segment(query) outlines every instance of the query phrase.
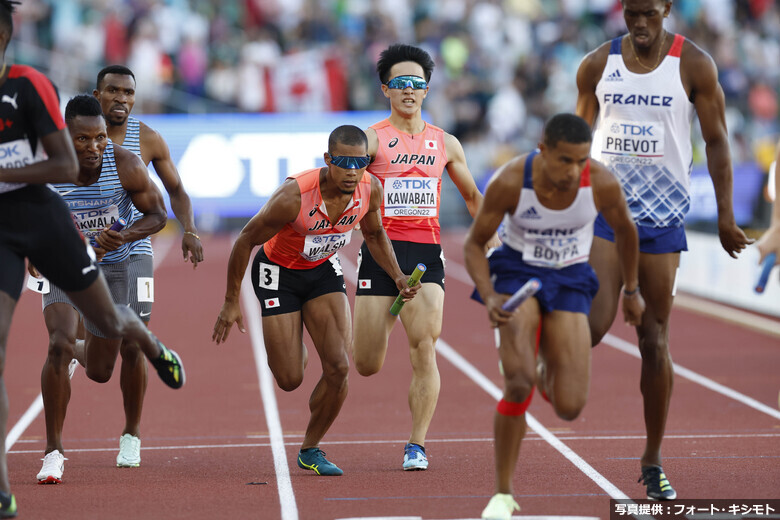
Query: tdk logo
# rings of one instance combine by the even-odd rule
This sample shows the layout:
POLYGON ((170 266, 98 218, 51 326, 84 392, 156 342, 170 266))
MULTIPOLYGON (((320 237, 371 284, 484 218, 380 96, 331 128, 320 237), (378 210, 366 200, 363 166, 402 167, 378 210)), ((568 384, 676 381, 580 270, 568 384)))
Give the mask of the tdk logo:
POLYGON ((619 70, 615 70, 615 71, 608 75, 605 79, 605 81, 613 81, 611 82, 618 81, 623 81, 623 79, 621 75, 619 70))
POLYGON ((431 185, 432 179, 395 179, 393 182, 393 188, 397 190, 400 189, 410 189, 415 190, 424 189, 428 190, 432 189, 431 185))
POLYGON ((639 136, 645 136, 654 137, 652 125, 637 125, 631 124, 613 123, 610 127, 610 132, 624 135, 639 136))
POLYGON ((542 217, 538 213, 536 209, 532 206, 521 214, 519 218, 530 219, 541 219, 542 217))

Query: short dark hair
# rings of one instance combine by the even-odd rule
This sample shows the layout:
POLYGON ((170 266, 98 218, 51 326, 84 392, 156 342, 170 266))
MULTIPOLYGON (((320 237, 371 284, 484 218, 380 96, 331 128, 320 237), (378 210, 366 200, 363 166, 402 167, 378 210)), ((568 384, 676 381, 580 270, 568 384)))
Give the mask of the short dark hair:
POLYGON ((128 75, 132 77, 135 82, 135 77, 132 71, 128 67, 121 65, 110 65, 105 67, 99 72, 97 76, 96 87, 99 90, 102 82, 105 76, 109 74, 128 75))
POLYGON ((423 69, 426 81, 429 83, 435 64, 429 53, 418 47, 405 44, 394 44, 381 52, 377 64, 376 69, 382 84, 386 84, 391 78, 389 76, 391 68, 398 63, 409 61, 418 63, 423 69))
POLYGON ((543 137, 544 144, 550 147, 555 147, 559 141, 576 144, 583 143, 588 143, 592 141, 592 132, 590 127, 586 121, 577 115, 569 113, 561 113, 555 115, 549 119, 545 125, 543 137))
POLYGON ((13 33, 14 28, 12 14, 14 13, 16 6, 20 4, 20 2, 15 0, 0 0, 0 28, 7 30, 9 34, 9 40, 13 33))
POLYGON ((99 116, 103 117, 102 109, 100 104, 94 96, 81 94, 74 97, 69 100, 66 106, 65 113, 65 121, 68 122, 72 121, 76 116, 99 116))
POLYGON ((368 145, 368 141, 365 132, 359 127, 352 125, 342 125, 333 130, 330 135, 328 141, 328 153, 331 153, 337 144, 354 145, 364 145, 367 149, 368 145))

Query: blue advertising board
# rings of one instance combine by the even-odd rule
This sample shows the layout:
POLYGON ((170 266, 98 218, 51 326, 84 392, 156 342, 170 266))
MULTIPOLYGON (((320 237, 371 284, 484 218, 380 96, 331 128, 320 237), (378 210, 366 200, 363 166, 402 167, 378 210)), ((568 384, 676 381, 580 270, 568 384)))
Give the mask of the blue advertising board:
MULTIPOLYGON (((139 119, 161 134, 167 143, 186 190, 190 196, 195 214, 207 214, 222 217, 248 217, 254 215, 288 175, 319 166, 324 166, 323 156, 327 149, 328 136, 338 125, 351 124, 364 129, 388 116, 389 112, 344 112, 313 114, 252 114, 138 115, 139 119)), ((170 208, 169 200, 156 175, 152 174, 165 196, 166 206, 170 208)))

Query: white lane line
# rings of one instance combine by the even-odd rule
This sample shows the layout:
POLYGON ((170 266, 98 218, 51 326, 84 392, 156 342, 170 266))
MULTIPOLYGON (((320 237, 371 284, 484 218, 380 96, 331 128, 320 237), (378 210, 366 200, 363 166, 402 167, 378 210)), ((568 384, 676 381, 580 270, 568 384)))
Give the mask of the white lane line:
MULTIPOLYGON (((264 442, 194 444, 155 446, 143 446, 142 450, 169 451, 199 449, 263 448, 273 446, 270 441, 264 442)), ((666 435, 665 438, 688 439, 731 439, 754 438, 775 438, 780 437, 780 433, 769 433, 767 434, 748 434, 726 435, 717 434, 705 435, 666 435)), ((645 440, 645 435, 623 436, 575 436, 557 434, 558 439, 562 441, 569 441, 573 440, 588 441, 645 440)), ((328 444, 341 445, 392 445, 405 444, 409 439, 397 439, 365 440, 330 440, 328 444)), ((452 443, 492 443, 494 439, 488 436, 484 437, 447 439, 435 438, 427 438, 429 442, 437 444, 452 443)), ((101 448, 69 448, 67 452, 99 452, 116 451, 115 446, 101 448)), ((771 455, 756 455, 754 456, 725 456, 719 457, 693 456, 685 458, 778 458, 771 455)), ((545 440, 532 431, 528 433, 522 442, 540 442, 545 440)), ((11 451, 8 455, 40 453, 41 448, 24 450, 18 449, 11 451)), ((21 444, 44 443, 43 440, 27 440, 16 443, 21 444)), ((285 446, 299 446, 301 441, 284 441, 285 446)), ((302 437, 288 434, 285 438, 302 437)), ((259 438, 256 436, 247 436, 247 439, 259 438)))
POLYGON ((263 340, 261 320, 261 310, 255 296, 249 277, 245 276, 242 283, 242 300, 246 311, 244 316, 247 320, 260 386, 261 396, 265 413, 271 444, 277 481, 277 485, 281 508, 281 520, 298 520, 298 512, 288 466, 283 433, 275 393, 273 377, 268 366, 267 356, 263 340))
MULTIPOLYGON (((42 394, 40 392, 20 419, 16 422, 7 435, 5 444, 6 452, 10 451, 11 447, 17 442, 20 437, 43 410, 42 394)), ((155 240, 154 244, 157 254, 155 255, 154 268, 156 269, 162 262, 172 248, 173 239, 166 236, 166 238, 155 240), (159 251, 157 248, 159 243, 159 251)))
MULTIPOLYGON (((592 480, 612 498, 626 500, 630 498, 610 482, 534 418, 530 413, 526 412, 526 419, 528 426, 538 434, 592 480)), ((502 398, 503 392, 491 381, 443 340, 439 339, 436 346, 436 350, 468 377, 497 401, 502 398)))
MULTIPOLYGON (((780 419, 780 410, 775 409, 764 404, 754 399, 716 382, 689 369, 673 363, 674 373, 709 389, 724 396, 728 397, 777 419, 780 419)), ((607 333, 602 340, 602 342, 620 351, 635 357, 641 359, 641 355, 637 346, 616 336, 607 333)))
MULTIPOLYGON (((675 363, 673 364, 674 372, 678 375, 727 397, 735 400, 752 408, 780 420, 780 411, 712 380, 675 363)), ((607 333, 602 342, 620 351, 641 359, 638 347, 634 344, 607 333)), ((464 266, 448 260, 447 267, 447 276, 451 276, 457 280, 474 286, 464 266)), ((708 316, 726 321, 722 313, 707 313, 708 316)), ((767 322, 771 322, 775 333, 778 327, 775 321, 763 319, 767 322)), ((728 312, 736 312, 731 308, 728 312)))
MULTIPOLYGON (((604 477, 534 418, 530 413, 526 412, 526 419, 528 426, 590 478, 611 497, 615 499, 630 500, 630 498, 604 477)), ((436 350, 462 372, 490 395, 497 401, 502 398, 503 392, 490 380, 443 340, 439 339, 436 345, 436 350)), ((349 274, 344 268, 344 277, 349 277, 353 285, 356 280, 355 265, 341 257, 341 262, 349 268, 349 274)))

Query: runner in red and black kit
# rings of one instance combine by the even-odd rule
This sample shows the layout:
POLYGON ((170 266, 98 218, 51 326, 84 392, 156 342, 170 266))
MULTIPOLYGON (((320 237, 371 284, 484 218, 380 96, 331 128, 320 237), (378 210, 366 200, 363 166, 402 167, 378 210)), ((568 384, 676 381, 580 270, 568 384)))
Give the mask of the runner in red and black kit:
MULTIPOLYGON (((401 269, 409 275, 419 262, 427 266, 418 297, 401 310, 400 318, 408 337, 413 374, 409 392, 409 404, 412 416, 412 431, 404 449, 403 470, 426 470, 428 465, 424 442, 436 405, 440 388, 440 381, 435 354, 435 344, 441 332, 444 295, 444 259, 440 244, 439 210, 442 176, 445 169, 462 196, 471 215, 475 215, 482 198, 468 168, 462 147, 457 138, 422 120, 421 110, 434 65, 430 55, 421 49, 396 43, 381 53, 377 68, 384 95, 390 100, 391 114, 387 119, 372 126, 366 131, 372 163, 367 170, 383 183, 382 223, 392 243, 401 269)), ((356 368, 361 375, 368 376, 377 373, 384 364, 390 332, 396 321, 389 311, 397 292, 388 276, 379 268, 364 244, 359 257, 358 288, 355 303, 353 352, 356 368)), ((499 245, 498 239, 492 238, 491 247, 499 245)))
MULTIPOLYGON (((115 307, 105 281, 72 221, 70 213, 61 198, 47 187, 47 183, 77 182, 78 164, 74 148, 60 112, 57 91, 46 77, 30 67, 5 64, 5 52, 13 33, 12 14, 18 2, 7 0, 0 0, 0 46, 4 60, 0 72, 0 266, 0 370, 4 367, 6 345, 12 317, 23 284, 25 258, 29 258, 43 275, 63 289, 88 318, 110 337, 127 337, 135 339, 163 377, 163 372, 182 370, 177 360, 153 335, 149 334, 141 321, 125 307, 115 307)), ((16 501, 10 493, 5 450, 0 448, 0 518, 16 517, 16 501)), ((0 371, 0 447, 4 446, 8 409, 8 400, 2 375, 0 371)))

